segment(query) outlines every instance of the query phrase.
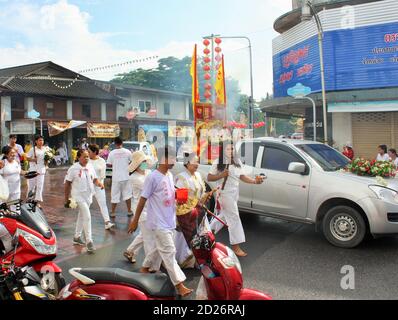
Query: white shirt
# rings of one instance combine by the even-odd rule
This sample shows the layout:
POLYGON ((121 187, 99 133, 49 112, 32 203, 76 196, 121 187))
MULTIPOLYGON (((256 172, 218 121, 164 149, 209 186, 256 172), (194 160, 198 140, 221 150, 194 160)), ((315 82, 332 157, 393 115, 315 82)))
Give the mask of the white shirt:
MULTIPOLYGON (((243 168, 232 165, 229 165, 229 175, 225 185, 224 191, 221 191, 222 186, 225 179, 221 179, 216 182, 218 187, 220 188, 220 192, 231 194, 229 193, 239 194, 239 190, 240 176, 244 174, 243 172, 243 168)), ((215 160, 213 163, 209 173, 213 175, 217 175, 222 173, 218 171, 217 166, 219 162, 219 160, 215 160)))
POLYGON ((382 156, 379 154, 377 156, 376 160, 379 161, 390 161, 390 158, 388 154, 387 153, 382 156))
POLYGON ((40 174, 45 174, 46 170, 46 167, 44 161, 44 157, 45 153, 47 150, 47 148, 43 146, 40 150, 38 147, 32 147, 32 148, 28 153, 28 157, 31 158, 35 158, 35 156, 34 152, 36 153, 37 163, 37 164, 33 162, 30 162, 30 171, 36 171, 40 174))
POLYGON ((106 177, 106 162, 103 158, 99 157, 98 159, 94 160, 90 159, 89 162, 93 167, 96 173, 96 175, 100 182, 103 183, 106 177))
POLYGON ((155 170, 146 178, 141 196, 147 200, 147 216, 146 227, 150 230, 174 230, 176 227, 176 213, 175 190, 173 180, 173 176, 169 171, 165 176, 157 170, 155 170))
POLYGON ((194 176, 187 170, 186 170, 178 175, 177 176, 175 180, 176 180, 176 184, 175 184, 177 188, 187 188, 189 191, 189 197, 201 198, 205 192, 206 191, 204 183, 202 178, 199 172, 195 172, 194 176))
POLYGON ((66 176, 64 181, 68 181, 72 183, 71 197, 77 202, 86 202, 91 204, 94 191, 94 185, 93 180, 97 178, 93 165, 89 164, 85 167, 83 167, 77 162, 69 168, 66 176))
POLYGON ((0 168, 0 173, 7 182, 8 183, 9 191, 10 194, 16 193, 20 192, 20 181, 21 167, 18 161, 16 160, 10 163, 7 159, 4 159, 4 166, 1 170, 0 168))
MULTIPOLYGON (((131 177, 131 181, 133 188, 133 194, 132 209, 135 213, 140 198, 143 190, 144 185, 146 178, 150 175, 151 171, 149 170, 145 170, 145 174, 143 175, 137 172, 137 171, 132 174, 131 177)), ((139 221, 140 222, 146 221, 147 214, 146 209, 146 205, 141 215, 139 221)))
POLYGON ((393 162, 396 168, 398 169, 398 156, 393 162))
POLYGON ((107 164, 112 164, 112 181, 117 182, 128 181, 130 177, 128 168, 130 163, 132 160, 132 152, 124 148, 116 149, 111 151, 109 155, 107 160, 107 164))

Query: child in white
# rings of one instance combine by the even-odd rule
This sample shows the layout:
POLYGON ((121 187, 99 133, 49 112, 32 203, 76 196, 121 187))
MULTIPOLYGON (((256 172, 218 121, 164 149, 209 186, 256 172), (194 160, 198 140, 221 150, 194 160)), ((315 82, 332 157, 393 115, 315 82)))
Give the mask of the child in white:
POLYGON ((176 261, 176 249, 174 243, 174 231, 176 227, 176 214, 175 191, 173 176, 168 170, 174 166, 175 162, 175 158, 165 147, 165 150, 160 150, 159 157, 160 162, 157 170, 154 171, 146 178, 141 196, 133 219, 129 227, 129 233, 134 232, 137 228, 140 217, 146 203, 147 203, 147 216, 146 227, 154 234, 156 246, 146 257, 140 272, 148 273, 152 262, 160 256, 166 268, 172 283, 175 285, 178 292, 181 296, 187 296, 193 291, 185 287, 183 282, 187 279, 176 261))
POLYGON ((21 196, 21 181, 20 176, 23 172, 20 165, 19 161, 16 160, 17 154, 15 149, 9 146, 7 146, 2 149, 5 158, 0 162, 0 174, 6 181, 8 185, 9 191, 9 196, 8 201, 20 200, 21 196))
MULTIPOLYGON (((98 180, 103 184, 106 177, 106 162, 103 158, 99 157, 99 146, 94 144, 93 145, 89 145, 88 150, 90 158, 89 164, 92 165, 96 173, 98 180)), ((106 195, 105 189, 95 186, 95 191, 94 195, 99 207, 105 223, 105 230, 109 230, 115 226, 110 220, 109 213, 107 206, 106 195)))
POLYGON ((121 200, 126 201, 128 212, 128 217, 133 215, 131 208, 132 188, 129 175, 128 167, 132 159, 132 152, 122 147, 124 142, 119 138, 115 138, 114 142, 116 147, 115 149, 111 151, 108 157, 107 162, 108 165, 112 166, 112 176, 111 197, 112 209, 111 218, 116 216, 115 212, 117 204, 120 203, 121 200))
MULTIPOLYGON (((133 160, 128 170, 134 173, 131 176, 131 181, 133 188, 133 199, 132 206, 133 212, 135 212, 142 193, 145 181, 151 172, 148 168, 148 163, 149 157, 147 157, 143 151, 138 151, 133 154, 133 160)), ((136 261, 135 257, 138 253, 142 246, 144 246, 145 255, 148 255, 155 247, 156 249, 155 239, 152 232, 146 227, 147 213, 145 207, 139 220, 139 226, 140 230, 139 233, 127 249, 124 255, 130 262, 135 263, 136 261)), ((150 271, 159 271, 162 261, 160 256, 156 261, 151 261, 150 271)))
POLYGON ((35 146, 27 153, 28 160, 30 164, 30 171, 36 171, 39 175, 29 181, 29 191, 36 189, 35 201, 43 202, 43 196, 42 196, 45 178, 46 171, 46 167, 44 159, 47 149, 44 145, 44 138, 38 135, 35 139, 35 146))
POLYGON ((91 253, 95 250, 93 243, 91 227, 91 216, 89 207, 90 207, 95 190, 94 187, 104 188, 102 184, 97 178, 94 168, 88 164, 89 160, 89 156, 87 151, 80 150, 77 155, 78 160, 68 171, 65 180, 65 202, 68 203, 70 195, 77 204, 79 210, 75 233, 73 241, 75 245, 82 245, 86 244, 88 252, 91 253), (84 232, 86 243, 84 243, 81 239, 82 232, 84 232))

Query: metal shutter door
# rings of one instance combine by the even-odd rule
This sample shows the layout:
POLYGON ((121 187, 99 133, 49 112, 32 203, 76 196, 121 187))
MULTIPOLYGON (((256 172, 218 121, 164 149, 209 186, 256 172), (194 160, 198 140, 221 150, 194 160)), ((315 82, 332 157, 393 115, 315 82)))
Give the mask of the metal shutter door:
POLYGON ((382 144, 386 144, 388 148, 391 148, 395 142, 393 131, 394 127, 394 118, 396 118, 392 112, 385 112, 381 113, 352 113, 352 123, 353 145, 355 157, 363 157, 367 159, 375 159, 377 155, 377 147, 382 144))

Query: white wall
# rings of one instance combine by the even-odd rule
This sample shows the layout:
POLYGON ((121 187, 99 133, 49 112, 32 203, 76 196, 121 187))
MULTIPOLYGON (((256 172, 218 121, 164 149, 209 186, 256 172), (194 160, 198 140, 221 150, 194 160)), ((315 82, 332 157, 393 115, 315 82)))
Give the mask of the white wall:
POLYGON ((335 141, 335 145, 341 151, 343 150, 343 146, 348 143, 353 143, 352 136, 352 126, 351 113, 332 113, 333 131, 333 140, 335 141))
POLYGON ((190 100, 183 96, 174 96, 165 94, 151 93, 150 92, 146 93, 141 92, 131 91, 131 94, 129 98, 125 98, 125 107, 117 107, 117 117, 124 117, 127 111, 131 108, 139 107, 139 101, 151 101, 152 106, 156 107, 157 111, 155 118, 160 119, 166 119, 189 120, 189 110, 188 108, 190 100), (164 115, 164 103, 168 103, 166 102, 170 103, 170 115, 164 115))

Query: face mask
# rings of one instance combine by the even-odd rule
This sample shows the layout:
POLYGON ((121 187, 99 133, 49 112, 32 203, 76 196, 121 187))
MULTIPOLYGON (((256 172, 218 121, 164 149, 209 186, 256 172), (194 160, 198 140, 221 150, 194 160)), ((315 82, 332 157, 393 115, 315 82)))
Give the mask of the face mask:
POLYGON ((148 164, 145 162, 144 162, 138 167, 142 170, 147 170, 148 168, 148 164))

